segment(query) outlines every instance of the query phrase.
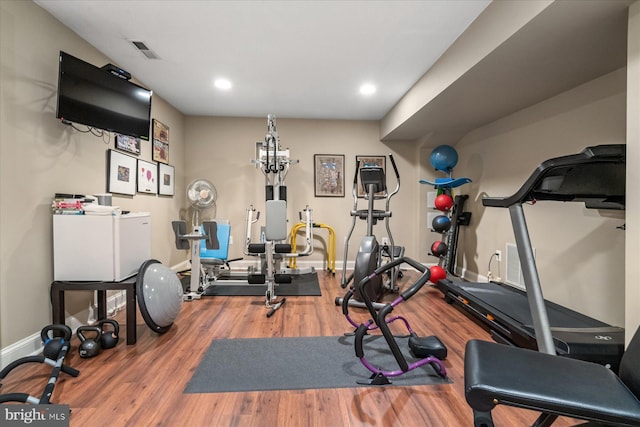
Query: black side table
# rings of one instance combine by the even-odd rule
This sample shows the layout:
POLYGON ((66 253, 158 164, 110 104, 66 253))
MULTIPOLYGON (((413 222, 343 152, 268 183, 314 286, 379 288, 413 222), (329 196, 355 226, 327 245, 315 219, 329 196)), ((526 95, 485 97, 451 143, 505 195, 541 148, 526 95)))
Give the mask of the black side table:
POLYGON ((107 317, 106 309, 107 305, 107 290, 125 290, 126 294, 126 341, 127 345, 132 345, 136 343, 136 276, 118 282, 89 282, 67 281, 52 281, 51 288, 52 318, 54 324, 65 324, 65 302, 64 291, 97 291, 98 295, 98 312, 97 319, 101 320, 107 317))

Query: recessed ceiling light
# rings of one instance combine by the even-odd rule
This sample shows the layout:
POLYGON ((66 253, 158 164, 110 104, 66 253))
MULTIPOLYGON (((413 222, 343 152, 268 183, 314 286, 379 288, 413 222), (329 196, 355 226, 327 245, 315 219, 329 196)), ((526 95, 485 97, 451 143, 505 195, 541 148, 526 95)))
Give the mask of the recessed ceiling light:
POLYGON ((221 78, 214 80, 214 86, 219 89, 223 90, 227 90, 231 89, 232 85, 230 81, 226 79, 222 78, 221 78))
POLYGON ((375 93, 376 91, 376 87, 372 84, 370 84, 366 83, 368 84, 363 84, 360 88, 360 93, 363 95, 371 95, 375 93))

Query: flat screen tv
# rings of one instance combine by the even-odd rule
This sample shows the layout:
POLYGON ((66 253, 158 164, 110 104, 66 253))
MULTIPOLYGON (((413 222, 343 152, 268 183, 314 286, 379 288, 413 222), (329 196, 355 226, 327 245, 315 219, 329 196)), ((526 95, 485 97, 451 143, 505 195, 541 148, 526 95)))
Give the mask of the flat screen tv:
POLYGON ((152 91, 131 82, 77 58, 60 50, 58 92, 56 117, 66 122, 72 122, 116 133, 140 138, 145 140, 149 140, 152 91))

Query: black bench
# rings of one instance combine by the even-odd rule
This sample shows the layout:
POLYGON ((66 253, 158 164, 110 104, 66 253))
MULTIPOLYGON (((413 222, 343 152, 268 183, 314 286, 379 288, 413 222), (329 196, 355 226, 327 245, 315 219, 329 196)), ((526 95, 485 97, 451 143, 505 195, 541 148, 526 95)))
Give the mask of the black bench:
POLYGON ((473 410, 475 427, 493 427, 491 412, 496 405, 501 404, 542 412, 534 426, 549 426, 559 415, 608 425, 631 426, 640 426, 640 331, 639 327, 622 357, 618 375, 600 364, 562 357, 497 343, 471 339, 466 345, 464 371, 466 400, 473 410))

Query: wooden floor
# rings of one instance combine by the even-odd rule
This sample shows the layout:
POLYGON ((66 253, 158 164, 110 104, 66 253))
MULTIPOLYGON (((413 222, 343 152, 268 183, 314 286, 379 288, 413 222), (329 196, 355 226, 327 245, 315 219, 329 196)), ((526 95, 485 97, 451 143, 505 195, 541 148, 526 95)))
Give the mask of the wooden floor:
MULTIPOLYGON (((288 297, 285 305, 271 318, 265 318, 264 298, 258 297, 210 297, 183 304, 182 311, 169 332, 159 336, 146 326, 138 312, 136 345, 126 346, 122 323, 120 344, 114 349, 106 350, 93 359, 81 359, 77 352, 77 341, 65 363, 82 371, 76 379, 61 373, 51 402, 71 405, 71 426, 362 426, 472 426, 472 413, 465 401, 463 390, 463 355, 465 342, 472 338, 490 339, 488 334, 456 308, 447 304, 438 289, 426 287, 408 302, 398 307, 419 335, 437 335, 447 345, 449 354, 445 365, 453 384, 430 386, 395 387, 357 387, 345 389, 318 389, 295 391, 201 394, 184 394, 185 387, 212 341, 223 338, 290 337, 307 336, 336 336, 352 330, 333 300, 344 293, 339 284, 339 275, 318 271, 322 297, 288 297)), ((12 371, 3 382, 1 393, 20 392, 40 396, 52 368, 45 365, 27 364, 12 371)), ((499 406, 494 412, 496 426, 530 426, 537 413, 499 406)), ((561 419, 554 426, 572 425, 574 420, 561 419)), ((406 287, 413 275, 409 272, 399 285, 406 287)), ((116 314, 117 321, 124 322, 124 310, 116 314)), ((255 361, 260 364, 260 354, 255 354, 255 361)))

